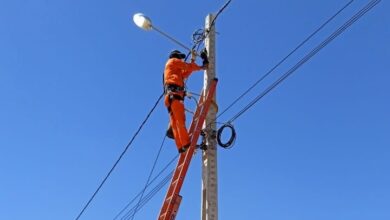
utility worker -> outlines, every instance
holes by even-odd
[[[195,62],[196,55],[195,51],[191,51],[191,64],[184,61],[186,55],[177,50],[173,50],[170,54],[164,70],[164,80],[165,98],[164,103],[167,108],[170,115],[170,126],[167,132],[167,136],[175,139],[175,143],[180,154],[184,152],[190,147],[190,140],[188,132],[186,128],[185,119],[184,96],[185,98],[186,93],[184,85],[184,80],[189,77],[192,72],[207,69],[208,65],[207,53],[203,51],[201,56],[203,60],[203,65],[199,67]]]

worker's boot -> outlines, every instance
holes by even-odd
[[[190,147],[190,143],[186,145],[185,145],[178,150],[180,152],[178,153],[182,153],[186,152],[186,150]]]
[[[166,136],[169,138],[174,139],[174,136],[172,126],[171,128],[170,124],[166,132]]]

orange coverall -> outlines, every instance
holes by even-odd
[[[175,140],[176,145],[180,153],[180,149],[188,147],[190,143],[189,135],[186,127],[185,120],[184,95],[184,91],[179,91],[173,92],[168,90],[166,93],[164,102],[170,114],[170,124],[172,128]],[[184,80],[189,77],[192,72],[197,71],[202,69],[202,67],[198,66],[195,62],[187,63],[180,59],[176,58],[170,58],[167,62],[165,67],[164,74],[164,85],[166,86],[173,85],[179,87],[184,87]]]

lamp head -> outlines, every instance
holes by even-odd
[[[133,19],[134,23],[139,27],[145,30],[151,30],[152,28],[152,23],[150,18],[141,13],[136,13],[135,15],[134,13]]]

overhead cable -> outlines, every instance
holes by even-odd
[[[228,121],[228,123],[232,123],[234,121],[249,109],[255,104],[263,97],[267,94],[282,82],[310,59],[337,37],[360,18],[363,16],[382,0],[372,0],[363,8],[352,17],[334,32],[320,44],[304,57],[295,65],[285,73],[265,90],[261,93],[246,106]]]
[[[141,195],[137,204],[136,204],[134,213],[131,218],[131,220],[133,220],[140,204],[143,198],[145,192],[148,186],[153,173],[160,155],[164,144],[167,136],[164,134],[163,140],[161,144],[156,157],[154,161],[153,165],[146,182],[141,194]]]
[[[176,155],[176,156],[172,158],[158,174],[148,183],[147,187],[150,187],[163,173],[167,170],[170,165],[172,165],[179,155]],[[122,210],[115,216],[113,220],[117,220],[128,208],[138,197],[140,197],[143,191],[142,189],[136,196],[130,200]],[[149,196],[149,194],[148,193],[145,197],[144,199],[143,197],[141,204],[145,199],[145,198]],[[170,175],[174,172],[172,171],[167,176],[172,176]],[[156,185],[160,185],[162,181],[161,182]],[[134,207],[131,209],[134,210]],[[141,207],[137,208],[140,209]],[[166,176],[165,178],[163,179],[167,178]],[[152,191],[154,191],[153,189]],[[126,213],[125,215],[127,215]]]
[[[194,32],[192,36],[193,44],[192,50],[194,50],[198,51],[200,46],[208,36],[210,32],[211,29],[213,28],[218,17],[226,8],[231,2],[233,0],[228,0],[218,11],[212,20],[210,24],[209,29],[205,30],[206,29],[199,29]],[[189,52],[186,57],[186,59],[188,58],[191,52]]]
[[[274,88],[286,78],[293,72],[306,62],[313,56],[340,34],[353,23],[362,16],[373,7],[381,1],[379,0],[373,1],[360,11],[356,14],[347,22],[330,36],[330,37],[317,47],[310,53],[306,56],[283,76],[266,90],[265,92],[261,94],[241,111],[232,118],[228,123],[231,123],[239,117],[246,111],[251,107],[262,97]],[[284,58],[280,61],[282,62],[290,56],[312,37],[314,35],[318,32],[335,17],[339,14],[348,6],[353,2],[353,0],[349,2],[334,15],[330,18],[314,32],[300,44],[289,54]],[[169,178],[165,177],[158,185],[158,186],[153,189],[141,202],[138,208],[139,208],[146,204],[154,195],[156,193],[161,189],[162,186],[168,182]],[[121,219],[127,219],[135,214],[136,210],[136,206],[135,206]],[[275,68],[280,65],[279,62]],[[273,71],[271,68],[271,72]],[[260,82],[256,82],[256,84]]]
[[[78,220],[82,215],[88,207],[97,194],[110,176],[118,164],[129,148],[143,127],[146,123],[153,112],[157,106],[159,102],[163,96],[163,94],[161,94],[150,111],[149,112],[144,120],[141,124],[138,129],[135,133],[130,141],[120,155],[104,178],[103,180],[90,198],[78,215],[75,220]]]
[[[257,101],[263,97],[273,89],[285,79],[294,72],[322,49],[326,46],[334,39],[360,18],[381,1],[379,0],[373,0],[357,13],[349,20],[319,45],[308,54],[304,58],[288,71],[265,91],[257,97],[243,109],[237,114],[228,121],[228,123],[231,123],[239,117],[255,104]],[[138,209],[147,203],[168,181],[169,180],[168,175],[143,199],[138,207]],[[136,210],[136,206],[135,206],[121,219],[127,219],[135,214]],[[350,1],[347,5],[342,8],[337,14],[338,14],[348,6],[353,1]]]
[[[210,29],[214,26],[215,22],[218,17],[226,8],[231,2],[233,0],[231,0],[227,1],[224,5],[225,6],[222,6],[218,12],[217,12],[210,25]]]
[[[165,178],[152,190],[147,194],[141,202],[139,206],[138,205],[138,210],[134,208],[136,207],[135,206],[131,209],[129,210],[125,216],[120,219],[123,220],[127,220],[133,216],[136,212],[150,201],[150,199],[154,197],[156,194],[158,192],[167,184],[172,177],[174,171],[172,169],[172,172],[165,176]]]
[[[305,63],[312,57],[319,52],[322,48],[326,46],[334,39],[344,31],[366,13],[370,10],[377,4],[381,1],[379,0],[373,0],[357,13],[349,20],[319,45],[308,54],[299,62],[293,67],[288,71],[265,91],[257,97],[236,115],[230,119],[227,123],[231,123],[239,117],[255,104],[258,100],[262,98],[285,79],[294,72],[301,66]],[[143,199],[139,207],[141,207],[147,203],[146,199],[150,199],[153,197],[153,193],[157,193],[160,188],[164,185],[161,184],[167,184],[163,182],[168,177],[165,177],[164,180]],[[311,35],[314,35],[321,29],[343,10],[353,2],[350,1],[324,24]],[[134,206],[127,214],[123,219],[126,219],[130,217],[136,212],[136,208]],[[309,40],[312,36],[310,35],[303,43]],[[293,52],[298,49],[302,45],[299,45]],[[287,55],[290,56],[291,54]]]
[[[351,5],[354,0],[351,0],[340,9],[333,15],[329,18],[320,26],[312,33],[306,38],[296,47],[267,72],[251,86],[244,92],[238,97],[227,107],[220,113],[218,114],[217,119],[221,116],[231,108],[240,100],[245,96],[254,88],[268,76],[277,68],[283,63],[292,55],[314,36],[320,31],[329,23],[343,11],[350,5]]]

